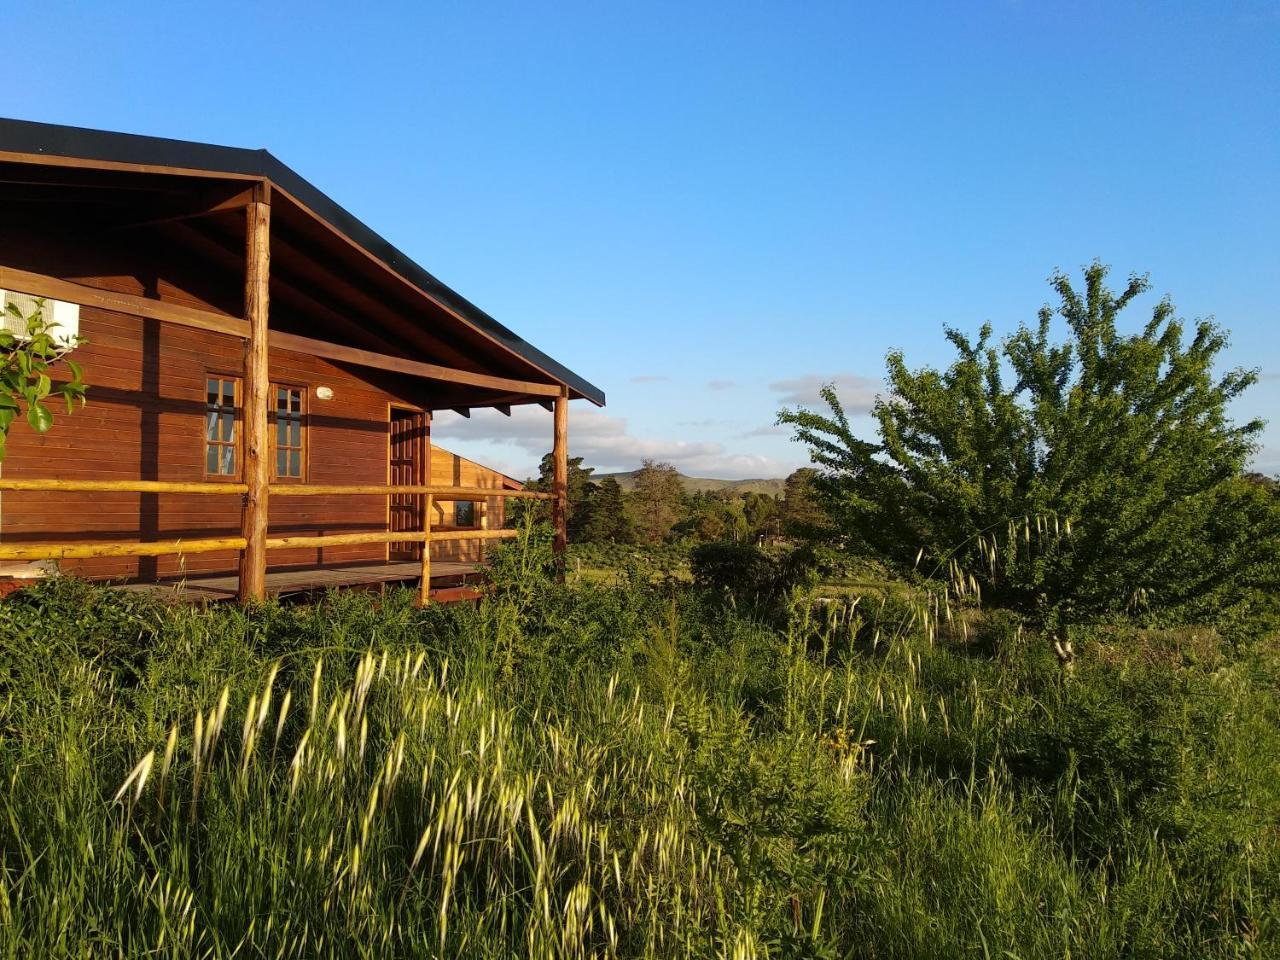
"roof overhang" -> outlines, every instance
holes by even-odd
[[[602,390],[553,359],[437,279],[417,263],[267,151],[247,149],[0,118],[0,161],[53,164],[62,166],[179,176],[183,175],[265,181],[286,200],[421,297],[508,354],[569,390],[570,397],[581,397],[603,407],[606,397]]]

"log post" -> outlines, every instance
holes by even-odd
[[[254,200],[246,205],[245,317],[250,327],[245,349],[242,408],[243,426],[243,455],[242,478],[247,487],[242,514],[242,535],[247,544],[241,554],[239,573],[239,598],[241,602],[257,601],[265,598],[266,546],[268,523],[268,490],[270,479],[268,418],[269,391],[268,330],[270,251],[270,197],[266,183],[254,190]]]
[[[557,579],[564,582],[567,545],[567,498],[568,468],[567,445],[568,415],[568,387],[562,387],[554,406],[553,451],[554,472],[553,477],[554,496],[553,505],[554,549]]]
[[[427,535],[422,545],[419,604],[424,607],[430,603],[431,551],[431,541],[430,537],[434,499],[431,493],[422,496],[423,508],[422,530]],[[432,481],[432,456],[430,432],[432,414],[429,410],[423,414],[422,463],[422,476],[421,481],[424,486],[430,486]]]

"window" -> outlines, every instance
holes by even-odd
[[[207,382],[205,445],[205,476],[218,477],[233,477],[237,473],[236,450],[236,410],[238,398],[239,381],[234,378],[208,376]]]
[[[273,385],[273,412],[275,423],[274,437],[275,459],[274,475],[276,479],[302,479],[304,466],[303,414],[303,400],[305,392],[303,388],[280,385]]]
[[[459,527],[476,527],[476,503],[472,501],[460,500],[455,502],[455,525]]]
[[[51,326],[49,334],[58,347],[73,344],[78,335],[80,308],[78,304],[37,297],[33,295],[7,290],[0,290],[0,329],[8,331],[20,340],[26,340],[29,318],[39,310],[45,323]]]

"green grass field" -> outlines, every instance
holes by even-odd
[[[1236,650],[1207,630],[1168,634],[1118,627],[1081,634],[1076,675],[1067,681],[1046,646],[999,612],[972,616],[968,641],[926,622],[905,598],[797,606],[789,611],[740,610],[676,584],[529,586],[478,605],[414,610],[409,594],[335,596],[314,607],[199,610],[110,593],[71,581],[47,583],[0,606],[0,956],[10,957],[680,957],[1261,957],[1280,954],[1280,661],[1273,643]]]

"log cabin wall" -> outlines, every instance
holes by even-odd
[[[204,432],[207,376],[240,377],[244,346],[235,338],[84,307],[81,312],[81,333],[89,341],[74,353],[90,384],[89,405],[71,415],[59,414],[50,433],[40,437],[21,425],[12,432],[3,469],[8,478],[133,479],[190,482],[206,478]],[[63,541],[160,540],[239,535],[240,495],[12,492],[0,493],[0,541],[8,543]],[[385,483],[387,474],[387,408],[396,397],[325,360],[274,350],[270,360],[271,382],[306,388],[304,479],[313,483]],[[369,532],[387,529],[386,497],[321,496],[272,499],[269,509],[269,534]],[[178,557],[66,560],[61,568],[89,577],[148,578],[236,569],[238,553],[232,551]],[[374,544],[272,552],[267,559],[272,566],[383,562],[386,546]],[[320,402],[314,395],[318,384],[331,387],[334,399]]]
[[[442,485],[489,488],[518,487],[512,480],[491,469],[433,444],[431,476],[433,484]],[[445,530],[479,528],[500,529],[505,525],[504,498],[494,497],[481,502],[475,502],[472,518],[465,517],[466,507],[462,508],[463,520],[471,519],[471,524],[458,522],[460,506],[458,502],[432,500],[432,530]],[[431,556],[435,560],[478,562],[484,559],[486,544],[482,541],[451,541],[433,544]]]
[[[40,437],[19,423],[11,433],[2,470],[6,478],[191,481],[218,479],[206,476],[204,434],[208,376],[243,377],[244,343],[233,337],[86,306],[80,309],[80,334],[88,341],[73,353],[90,386],[88,406],[69,415],[56,409],[54,429]],[[66,278],[91,287],[240,316],[243,280],[235,268],[203,260],[184,248],[124,232],[106,237],[76,230],[75,221],[0,205],[0,264]],[[274,348],[268,362],[272,383],[305,388],[305,482],[317,484],[385,484],[388,480],[388,412],[390,405],[420,402],[413,381]],[[0,543],[20,543],[194,539],[240,535],[241,495],[25,492],[0,492]],[[269,503],[269,536],[372,532],[388,529],[387,496],[273,497]],[[60,569],[93,578],[140,579],[236,570],[239,553],[230,551],[187,556],[109,557],[62,561]],[[270,551],[268,565],[309,567],[386,561],[385,544]],[[492,470],[437,449],[433,453],[433,482],[497,487],[510,482]],[[293,302],[273,300],[271,326],[309,332],[308,319]],[[485,546],[474,541],[433,544],[433,559],[480,560]],[[502,527],[503,501],[495,498],[476,506],[476,526]],[[437,501],[433,512],[436,525],[456,527],[455,504]],[[320,384],[332,388],[333,399],[319,400],[314,390]],[[42,565],[0,563],[6,573]],[[238,414],[237,443],[243,430]],[[237,450],[237,472],[244,458]]]
[[[81,309],[81,333],[88,342],[74,353],[91,384],[89,405],[68,416],[61,410],[50,433],[39,436],[21,424],[11,433],[3,471],[7,478],[191,481],[218,479],[206,476],[204,435],[208,376],[240,377],[244,346],[235,338],[87,307]],[[191,539],[239,535],[241,497],[188,494],[81,493],[8,491],[0,494],[0,543]],[[324,359],[273,349],[269,364],[272,383],[305,389],[303,480],[317,484],[387,483],[388,407],[404,399]],[[354,533],[387,530],[386,496],[272,497],[269,506],[269,535]],[[235,570],[238,553],[231,551],[179,557],[109,557],[63,561],[62,570],[93,578],[143,579]],[[270,552],[269,566],[320,566],[385,561],[386,546],[373,544]],[[435,484],[495,488],[513,485],[504,475],[433,445],[431,475]],[[433,503],[433,529],[502,528],[505,502],[497,496],[475,504],[473,523],[459,523],[458,503],[438,500]],[[477,540],[433,544],[433,560],[482,561],[486,544]],[[334,391],[332,400],[318,400],[314,388],[323,385]]]

